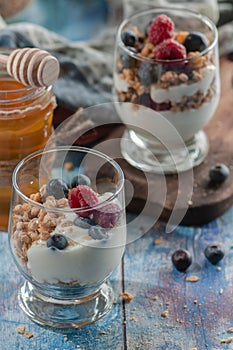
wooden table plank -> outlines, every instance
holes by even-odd
[[[233,239],[232,230],[233,208],[217,220],[201,228],[178,227],[172,234],[165,234],[163,224],[158,224],[142,237],[134,242],[128,244],[124,257],[123,264],[114,273],[111,279],[117,296],[123,291],[128,291],[134,295],[134,299],[129,303],[124,304],[122,309],[121,298],[117,299],[113,309],[108,315],[94,324],[77,330],[67,331],[52,330],[38,326],[29,320],[18,307],[17,296],[17,289],[22,280],[12,260],[8,247],[6,234],[0,234],[0,240],[1,268],[0,273],[0,349],[9,350],[27,350],[31,349],[50,350],[95,350],[148,350],[189,350],[197,348],[199,350],[233,350],[233,342],[224,344],[220,341],[233,335],[226,331],[233,326]],[[174,269],[171,262],[171,252],[180,247],[189,249],[193,253],[193,232],[199,234],[195,247],[198,262],[201,266],[201,270],[197,272],[190,271],[187,275],[197,274],[200,279],[196,284],[185,281],[186,275],[179,272]],[[223,242],[227,250],[225,258],[218,264],[223,269],[219,270],[205,259],[203,252],[204,247],[214,240]],[[128,214],[128,218],[131,223],[129,227],[129,232],[142,232],[148,223],[148,217],[142,217],[139,221],[135,220],[135,215]],[[32,332],[34,336],[31,340],[18,334],[16,328],[20,325],[26,325],[28,331]],[[160,316],[164,310],[168,310],[167,318]],[[154,245],[155,239],[161,239],[160,244]],[[103,331],[107,333],[98,334]]]
[[[117,301],[112,310],[103,318],[96,323],[80,329],[74,330],[52,330],[37,325],[32,322],[26,317],[18,306],[17,295],[17,290],[22,281],[18,271],[15,266],[9,251],[7,241],[7,234],[0,233],[0,303],[0,350],[30,350],[34,349],[41,350],[95,350],[112,349],[112,344],[114,344],[114,350],[122,350],[124,342],[124,334],[122,324],[122,307],[121,298],[118,297],[122,290],[121,266],[119,266],[110,279],[116,295]],[[17,327],[21,325],[25,325],[28,331],[32,332],[34,336],[30,339],[26,339],[24,336],[17,333]],[[100,332],[106,332],[106,334],[100,334]]]
[[[155,227],[141,239],[129,245],[126,252],[124,262],[124,278],[125,290],[133,294],[135,298],[130,303],[125,305],[126,321],[127,350],[141,349],[178,350],[205,349],[218,350],[233,349],[233,342],[224,344],[220,342],[233,336],[226,331],[233,326],[233,247],[232,220],[233,210],[231,209],[224,216],[200,229],[178,227],[173,234],[165,234],[161,226]],[[193,254],[193,233],[200,233],[195,248],[198,262],[201,267],[200,271],[193,271],[183,274],[174,269],[171,262],[171,253],[179,247],[190,249]],[[205,246],[217,240],[224,243],[226,254],[223,260],[216,266],[210,264],[204,256],[203,251]],[[198,282],[192,283],[185,280],[188,275],[195,275],[200,278]],[[154,245],[155,239],[161,239],[161,244]],[[168,310],[167,318],[162,316],[162,312]],[[221,266],[221,271],[216,267]]]

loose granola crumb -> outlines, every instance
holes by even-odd
[[[124,292],[120,295],[125,302],[131,302],[133,298],[134,298],[132,294],[128,292]]]
[[[27,339],[31,339],[33,337],[33,333],[26,331],[25,330],[24,335]]]
[[[223,288],[220,288],[219,293],[220,295],[223,294]]]
[[[162,243],[163,239],[162,241],[162,238],[157,238],[159,239],[155,239],[153,243],[154,245],[158,245]]]
[[[130,321],[134,321],[137,322],[137,319],[135,317],[131,317],[130,320]]]
[[[161,316],[165,318],[166,317],[168,316],[168,310],[165,310],[161,312]]]
[[[109,334],[105,331],[99,331],[99,335],[106,335]]]
[[[17,332],[20,334],[24,334],[26,330],[26,326],[18,326],[17,328]]]
[[[187,282],[195,282],[199,281],[199,277],[194,275],[192,276],[188,276],[186,279]]]
[[[219,342],[222,344],[226,344],[227,343],[228,344],[232,342],[233,341],[233,337],[228,337],[227,339],[223,339]]]
[[[226,331],[229,333],[233,333],[233,327],[231,327]]]

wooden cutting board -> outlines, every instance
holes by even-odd
[[[192,192],[190,198],[190,190],[189,185],[185,189],[185,179],[183,180],[181,190],[183,193],[178,192],[179,181],[177,175],[172,175],[166,176],[166,197],[162,191],[164,178],[159,175],[146,175],[141,171],[136,169],[129,165],[126,161],[119,157],[118,161],[124,172],[128,186],[126,186],[126,199],[128,202],[128,210],[139,214],[143,210],[150,215],[159,216],[162,221],[168,222],[172,212],[176,217],[180,215],[183,218],[180,224],[190,226],[196,226],[205,224],[218,217],[230,207],[233,203],[233,61],[225,57],[221,59],[221,98],[217,111],[207,126],[205,130],[208,136],[210,144],[210,148],[208,156],[202,164],[194,169],[193,175],[194,179]],[[218,163],[225,163],[231,170],[230,175],[226,181],[218,186],[211,186],[209,180],[209,171],[211,167]],[[119,139],[124,131],[124,126],[115,126],[113,131],[108,135],[107,139],[115,139],[118,141],[111,143],[107,143],[107,147],[100,149],[111,156],[116,155],[120,148]],[[173,212],[174,206],[178,199],[178,206],[175,213]]]

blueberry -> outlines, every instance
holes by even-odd
[[[89,234],[93,239],[98,240],[106,239],[108,238],[108,234],[106,230],[102,227],[98,225],[94,225],[96,226],[91,226],[89,229]]]
[[[185,47],[187,52],[193,51],[197,51],[201,52],[207,48],[208,47],[208,43],[207,39],[205,35],[199,32],[190,32],[185,39],[183,43],[183,44]]]
[[[150,63],[146,62],[142,62],[138,70],[138,75],[140,79],[142,84],[146,86],[148,86],[157,80],[157,73],[155,67]]]
[[[68,242],[65,236],[61,234],[53,234],[53,235],[49,237],[46,243],[47,247],[52,249],[53,250],[57,249],[61,250],[65,249],[68,244]]]
[[[212,167],[209,172],[209,176],[212,183],[221,183],[225,181],[229,175],[230,174],[230,170],[229,169],[226,165],[222,164],[217,164],[217,165]]]
[[[74,221],[74,225],[84,229],[89,229],[92,224],[93,226],[93,222],[90,218],[86,217],[77,216],[75,220]]]
[[[185,272],[191,264],[192,262],[192,257],[190,253],[186,250],[178,249],[180,250],[175,251],[172,255],[172,261],[177,270],[181,272]]]
[[[122,33],[121,38],[123,42],[126,46],[134,47],[138,42],[138,36],[131,30],[127,30]]]
[[[218,263],[224,256],[224,250],[221,244],[219,243],[215,243],[211,245],[209,245],[207,246],[204,251],[205,256],[209,261],[211,263],[214,265]]]
[[[79,185],[86,185],[90,187],[91,185],[91,181],[88,176],[87,176],[83,174],[79,174],[75,176],[74,176],[71,181],[71,188],[77,187]]]
[[[121,55],[120,53],[120,58],[122,66],[125,68],[131,68],[135,66],[136,64],[136,60],[132,57],[130,56],[128,52],[122,50]],[[131,52],[136,53],[137,53],[137,50],[135,48],[131,47],[127,47]]]
[[[66,182],[61,179],[53,179],[49,181],[46,186],[46,195],[49,196],[53,196],[57,199],[63,198],[66,197],[66,198],[68,197],[68,193],[69,191]]]

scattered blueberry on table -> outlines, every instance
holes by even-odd
[[[172,261],[177,270],[181,272],[185,272],[191,264],[192,262],[192,257],[189,251],[182,249],[178,249],[180,250],[176,250],[172,255]]]
[[[219,184],[224,182],[228,177],[230,173],[230,171],[228,167],[224,164],[220,163],[212,167],[211,168],[209,172],[209,176],[212,183],[219,183]]]
[[[225,253],[224,254],[224,249],[222,245],[223,244],[218,243],[214,243],[214,244],[209,245],[205,248],[204,252],[205,256],[208,260],[208,261],[214,265],[215,265],[223,258]]]

